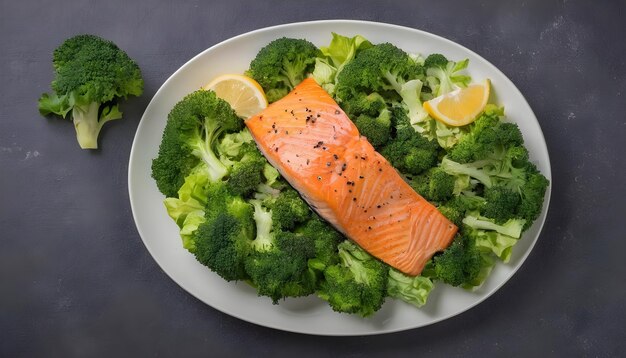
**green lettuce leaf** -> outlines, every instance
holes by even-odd
[[[328,47],[320,47],[323,57],[317,58],[314,70],[312,76],[328,93],[333,94],[337,77],[345,65],[353,59],[359,51],[366,49],[373,46],[369,41],[362,36],[357,35],[351,38],[333,33],[332,34],[333,37]]]
[[[196,249],[193,240],[193,234],[200,224],[205,221],[204,210],[207,200],[207,186],[209,183],[209,178],[206,170],[194,170],[191,174],[186,177],[184,183],[179,190],[177,198],[170,197],[165,199],[164,202],[168,215],[176,222],[180,229],[180,233],[184,248],[192,252]]]
[[[421,307],[426,303],[428,295],[434,287],[433,283],[429,278],[421,276],[410,277],[390,267],[389,274],[389,279],[387,289],[388,296],[400,299],[417,307]]]

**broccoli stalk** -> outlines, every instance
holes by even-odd
[[[250,202],[254,208],[254,213],[253,217],[256,225],[256,236],[252,244],[253,249],[260,252],[265,252],[271,249],[275,244],[275,235],[272,228],[273,228],[272,212],[264,209],[260,200],[251,200]]]
[[[215,121],[207,121],[203,127],[196,127],[187,144],[191,150],[191,154],[202,159],[207,166],[208,174],[211,181],[216,181],[224,177],[228,172],[228,168],[217,156],[214,150],[214,145],[223,130],[219,123]]]
[[[472,212],[463,219],[463,224],[474,229],[481,230],[491,230],[518,239],[521,235],[525,223],[525,219],[510,219],[502,224],[495,223],[494,220],[480,216],[477,212]]]
[[[109,121],[122,118],[122,114],[116,102],[121,98],[126,98],[130,96],[140,96],[143,92],[143,81],[139,67],[129,56],[112,42],[92,35],[79,35],[66,40],[53,52],[53,63],[55,71],[55,78],[52,82],[51,86],[54,92],[50,94],[44,93],[38,101],[39,110],[42,115],[55,114],[65,118],[70,111],[75,128],[78,143],[82,149],[98,149],[98,137],[103,125]]]

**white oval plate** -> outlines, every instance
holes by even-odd
[[[199,263],[182,246],[175,223],[169,218],[162,202],[164,198],[159,192],[151,175],[151,161],[156,156],[168,113],[174,105],[187,94],[198,89],[220,74],[229,73],[243,73],[261,47],[281,36],[307,39],[319,46],[329,44],[332,31],[347,36],[362,35],[374,43],[391,42],[408,52],[428,54],[437,52],[456,60],[470,58],[469,73],[475,81],[489,78],[497,95],[497,102],[505,106],[508,120],[517,123],[523,133],[532,159],[547,178],[551,179],[550,162],[543,134],[536,118],[526,100],[510,80],[494,66],[475,53],[451,41],[419,30],[387,24],[361,21],[333,20],[288,24],[258,30],[229,39],[202,52],[176,71],[159,89],[145,111],[137,130],[130,155],[128,184],[131,206],[138,231],[147,249],[164,271],[184,289],[205,303],[225,313],[256,324],[288,331],[324,335],[364,335],[394,332],[428,325],[461,313],[480,303],[496,291],[518,270],[534,246],[545,220],[550,194],[549,187],[542,214],[515,247],[509,264],[498,263],[485,284],[478,290],[471,292],[437,283],[425,306],[419,309],[400,301],[388,299],[380,311],[368,319],[333,312],[325,302],[313,296],[286,300],[275,306],[267,297],[258,297],[254,289],[243,283],[228,283]]]

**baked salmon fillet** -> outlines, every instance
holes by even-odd
[[[410,187],[393,167],[372,146],[365,137],[360,136],[357,128],[330,95],[311,78],[305,80],[284,98],[272,104],[260,113],[246,120],[246,124],[260,149],[268,160],[301,195],[316,212],[341,232],[371,254],[393,267],[409,275],[418,275],[432,256],[450,245],[458,228]]]

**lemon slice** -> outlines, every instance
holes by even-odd
[[[428,112],[430,116],[448,125],[457,127],[466,125],[474,121],[477,117],[484,109],[488,101],[490,93],[490,82],[487,78],[484,82],[476,84],[472,84],[465,88],[456,90],[428,101],[423,104],[424,109]]]
[[[267,107],[268,103],[263,90],[261,86],[253,79],[243,75],[233,74],[225,74],[216,78],[203,88],[206,90],[212,90],[220,98],[228,102],[237,114],[239,116],[246,119],[256,114]]]

